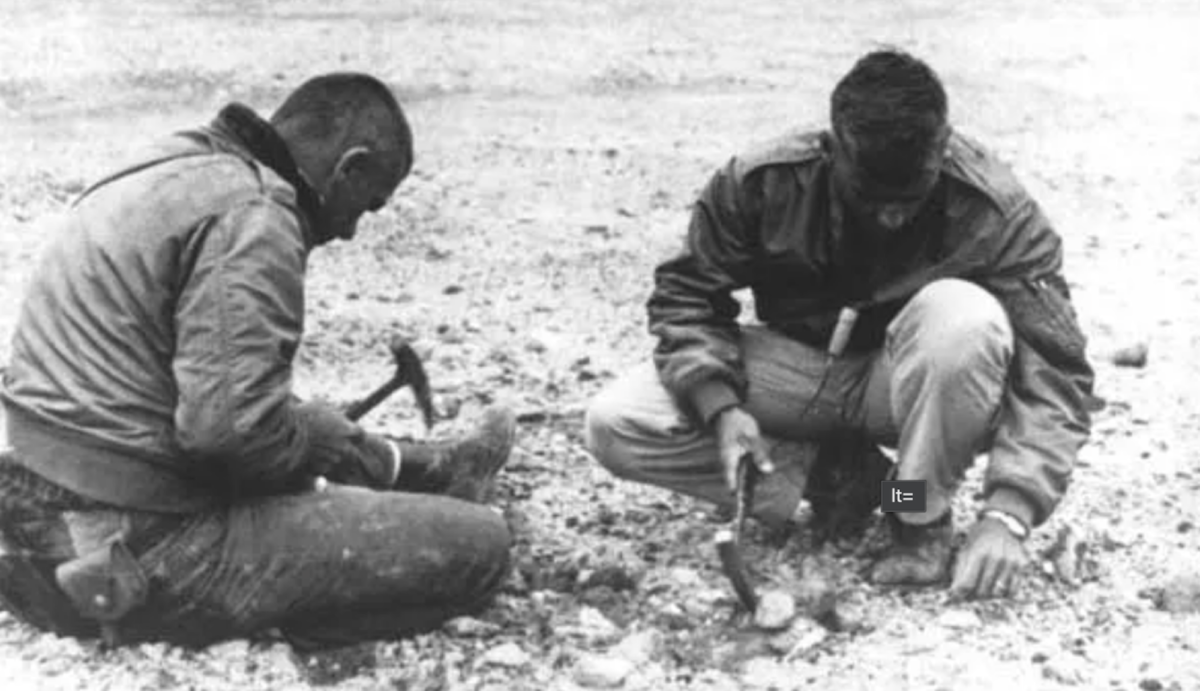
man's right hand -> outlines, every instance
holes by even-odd
[[[720,412],[715,421],[715,430],[725,481],[732,491],[736,491],[738,464],[743,455],[750,454],[759,470],[764,474],[774,472],[774,467],[769,456],[757,422],[752,416],[740,407],[733,407]]]

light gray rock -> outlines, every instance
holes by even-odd
[[[446,632],[453,636],[460,637],[487,638],[496,635],[502,629],[499,625],[468,616],[460,616],[445,623],[443,627]]]
[[[526,666],[530,661],[530,656],[518,644],[509,642],[496,646],[486,651],[479,659],[479,665],[484,666],[491,666],[511,669]]]
[[[577,660],[574,670],[574,680],[582,686],[589,688],[615,688],[621,686],[625,680],[634,670],[636,666],[632,661],[615,655],[602,655],[585,653]]]
[[[661,635],[658,631],[648,630],[632,633],[621,640],[610,652],[620,656],[639,666],[648,662],[654,658],[661,643]]]
[[[973,611],[966,609],[950,609],[938,616],[936,621],[940,625],[948,628],[962,630],[980,628],[983,623],[979,615]]]
[[[796,615],[796,605],[795,600],[791,594],[780,590],[768,590],[760,594],[759,602],[754,614],[754,623],[758,628],[768,631],[776,631],[786,629]]]

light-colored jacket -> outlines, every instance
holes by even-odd
[[[196,510],[236,495],[285,491],[303,480],[322,441],[292,392],[292,362],[303,332],[305,268],[309,251],[320,242],[306,220],[317,197],[305,185],[279,136],[250,110],[237,104],[227,107],[210,127],[169,138],[145,157],[94,185],[62,216],[32,278],[22,306],[0,395],[7,413],[9,439],[22,463],[63,487],[98,500],[132,508],[182,512]]]

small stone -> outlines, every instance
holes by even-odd
[[[516,668],[526,666],[530,661],[530,656],[518,645],[514,643],[505,643],[487,650],[479,659],[479,665],[484,666],[492,666],[508,668]]]
[[[623,684],[625,680],[634,670],[636,666],[632,661],[611,655],[600,655],[585,653],[578,660],[574,669],[574,677],[576,682],[582,686],[592,688],[614,688]]]
[[[642,665],[653,659],[661,643],[661,636],[658,631],[650,630],[634,632],[621,640],[610,652],[619,655],[637,665]]]
[[[982,626],[982,620],[974,611],[962,609],[953,609],[945,612],[937,618],[937,623],[948,628],[957,629],[974,629]]]
[[[905,636],[900,644],[905,653],[911,655],[919,655],[940,650],[949,639],[950,635],[946,628],[933,627]]]
[[[1139,682],[1139,688],[1143,691],[1161,691],[1164,687],[1162,683],[1155,679],[1144,679]]]
[[[837,632],[853,634],[867,632],[873,627],[868,620],[868,609],[865,603],[848,601],[837,603],[831,622],[832,629]]]
[[[823,627],[812,620],[804,617],[797,617],[784,632],[771,637],[768,643],[772,650],[783,656],[784,662],[802,655],[821,643],[829,636],[829,632]]]
[[[785,629],[796,616],[796,603],[791,594],[778,590],[769,590],[762,593],[754,613],[753,621],[755,626],[766,631],[776,631]]]
[[[694,588],[703,585],[703,580],[700,574],[695,570],[683,567],[677,567],[672,569],[668,572],[669,580],[675,586],[686,589]]]
[[[1154,593],[1155,604],[1158,609],[1176,614],[1200,612],[1200,575],[1184,575],[1175,578],[1164,585],[1161,590]]]
[[[1115,349],[1110,355],[1110,360],[1113,364],[1121,367],[1140,368],[1145,367],[1148,361],[1148,357],[1149,345],[1144,341],[1140,341]]]
[[[611,638],[617,636],[621,629],[597,609],[590,607],[584,607],[579,610],[578,617],[580,627],[594,638]]]
[[[1044,678],[1064,685],[1068,685],[1072,686],[1077,685],[1084,681],[1083,675],[1077,665],[1066,657],[1064,658],[1048,661],[1042,666],[1042,674]]]
[[[443,625],[444,630],[452,636],[461,637],[487,638],[500,633],[501,627],[497,624],[468,616],[461,616],[450,620]]]
[[[790,666],[769,658],[760,657],[749,660],[745,665],[741,677],[742,684],[747,688],[760,689],[788,689],[795,688],[796,683],[795,672]]]

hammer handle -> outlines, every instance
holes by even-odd
[[[365,398],[349,406],[345,414],[351,421],[357,421],[368,413],[407,383],[403,379],[393,378],[383,384],[373,391]]]

